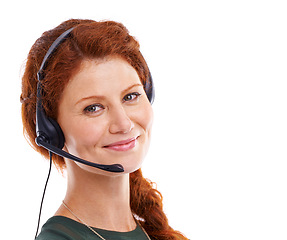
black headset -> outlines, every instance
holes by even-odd
[[[37,87],[36,117],[36,137],[35,141],[37,145],[43,147],[49,151],[62,157],[70,159],[77,162],[107,171],[112,172],[124,172],[123,166],[119,164],[106,165],[90,162],[77,157],[69,153],[62,150],[65,140],[64,135],[58,123],[53,119],[47,116],[43,107],[42,100],[43,91],[42,89],[41,82],[45,77],[44,71],[47,66],[49,60],[53,54],[62,42],[69,37],[71,33],[74,28],[71,28],[63,33],[56,39],[48,50],[43,60],[37,75],[38,82]],[[153,103],[155,93],[154,92],[153,81],[151,75],[149,71],[149,78],[144,85],[144,89],[147,96],[151,104]]]

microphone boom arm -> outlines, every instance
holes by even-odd
[[[124,172],[124,170],[123,166],[119,164],[115,164],[109,165],[99,164],[91,162],[81,159],[62,150],[48,143],[44,140],[43,140],[41,136],[40,136],[36,138],[35,141],[38,146],[41,146],[57,155],[64,157],[83,164],[97,168],[105,171],[112,172]]]

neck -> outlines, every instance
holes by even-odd
[[[124,232],[133,230],[136,226],[131,210],[130,203],[129,174],[118,176],[107,176],[95,174],[84,170],[80,168],[75,164],[72,166],[67,166],[68,176],[67,192],[64,201],[77,217],[83,221],[88,225],[94,227],[114,231],[120,231]],[[60,215],[68,217],[78,221],[64,206],[61,206],[55,215]]]

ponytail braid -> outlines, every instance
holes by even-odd
[[[147,179],[143,177],[141,169],[140,169],[130,175],[130,200],[131,208],[133,212],[139,219],[142,225],[152,239],[157,240],[172,240],[187,239],[180,232],[176,231],[169,226],[167,217],[163,210],[163,198],[161,193],[154,187],[154,183]]]

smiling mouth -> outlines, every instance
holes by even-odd
[[[137,143],[137,139],[140,137],[138,136],[139,137],[135,137],[125,140],[113,143],[106,146],[104,146],[104,148],[116,151],[127,151],[133,149],[135,147]]]

